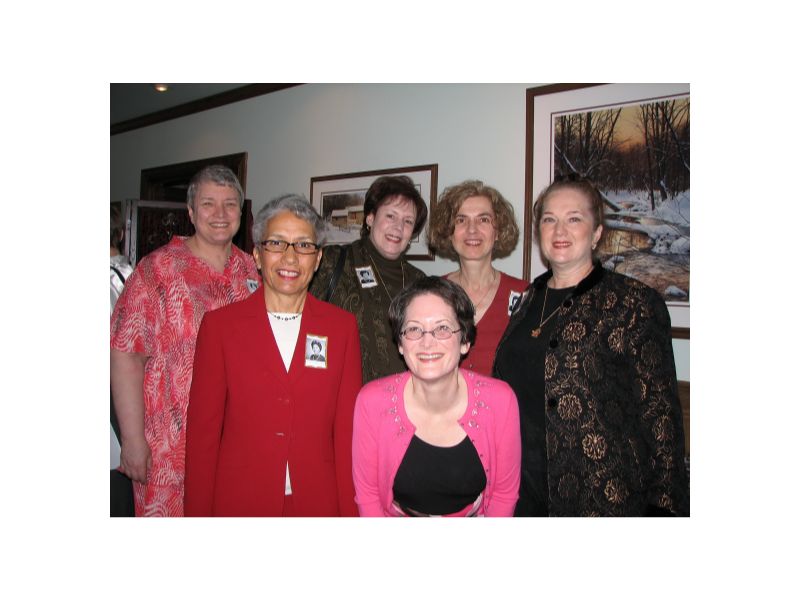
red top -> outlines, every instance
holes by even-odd
[[[285,367],[270,324],[262,290],[247,299],[206,315],[198,335],[188,416],[186,452],[185,516],[279,516],[283,514],[287,462],[289,467],[294,510],[297,516],[357,516],[351,459],[354,403],[362,382],[359,334],[354,315],[307,294],[301,318],[299,335],[288,373]],[[322,350],[310,349],[313,340],[321,340]],[[318,351],[324,355],[320,360],[310,355]]]
[[[476,339],[469,352],[463,359],[460,366],[487,376],[491,376],[495,353],[500,340],[508,324],[512,309],[520,304],[522,293],[527,289],[529,282],[513,277],[501,272],[499,286],[490,306],[476,325],[477,329]]]
[[[127,281],[111,316],[111,348],[128,353],[140,353],[148,356],[144,378],[145,437],[152,451],[152,466],[148,479],[148,486],[169,486],[175,490],[169,497],[160,494],[137,494],[137,514],[181,516],[184,469],[185,426],[197,332],[205,313],[249,296],[259,283],[259,277],[252,257],[233,246],[223,272],[219,273],[192,253],[185,243],[185,238],[175,235],[169,243],[143,257]]]

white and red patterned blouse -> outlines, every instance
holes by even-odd
[[[182,515],[182,490],[185,467],[185,425],[192,375],[192,367],[197,333],[203,316],[207,312],[246,298],[258,285],[259,279],[253,258],[234,246],[222,273],[216,271],[204,261],[194,256],[185,243],[186,238],[175,235],[169,243],[144,257],[128,279],[111,317],[111,348],[119,351],[144,354],[150,358],[146,363],[144,380],[145,436],[152,452],[152,466],[147,485],[175,487],[180,497],[166,498],[162,495],[143,494],[144,490],[136,490],[137,514],[157,514]],[[156,496],[165,507],[141,507],[140,502]]]

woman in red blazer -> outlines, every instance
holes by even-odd
[[[198,334],[188,412],[184,508],[186,516],[357,516],[351,470],[351,450],[354,401],[362,383],[359,336],[354,315],[308,295],[307,288],[320,260],[324,223],[303,196],[289,195],[272,200],[260,210],[253,225],[254,255],[264,285],[247,299],[206,314]]]

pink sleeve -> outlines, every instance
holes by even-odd
[[[151,357],[156,349],[155,338],[159,320],[155,300],[158,296],[151,272],[152,265],[143,260],[126,281],[123,291],[116,303],[111,318],[111,348],[122,352],[143,354]]]
[[[506,386],[503,398],[505,417],[497,420],[495,432],[495,446],[497,455],[494,488],[492,497],[486,513],[487,517],[512,517],[519,496],[521,457],[521,440],[518,403],[514,393],[510,387]]]
[[[371,398],[367,386],[361,390],[357,398],[354,416],[353,435],[353,476],[359,513],[361,517],[376,516],[385,516],[381,506],[378,485],[378,445],[376,423],[370,416],[368,410],[368,405],[378,399]]]

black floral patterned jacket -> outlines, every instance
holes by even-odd
[[[632,516],[654,514],[689,515],[688,481],[683,457],[684,437],[671,340],[670,318],[665,304],[656,291],[637,280],[596,267],[565,301],[545,358],[545,410],[549,515],[554,516]],[[536,294],[542,292],[553,272],[547,272],[534,280],[520,308],[513,314],[503,339],[520,323]]]

